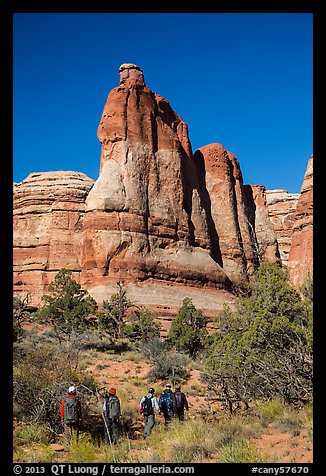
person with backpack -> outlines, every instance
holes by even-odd
[[[187,399],[185,394],[181,391],[181,387],[176,385],[174,394],[176,403],[175,412],[179,420],[183,421],[185,418],[184,412],[185,408],[188,412],[189,411],[189,407]]]
[[[120,401],[116,394],[116,389],[111,387],[105,397],[103,408],[104,427],[105,443],[109,442],[117,445],[119,433],[119,423],[121,415],[120,405]]]
[[[82,408],[81,403],[79,399],[76,395],[76,386],[70,386],[68,390],[68,395],[62,400],[60,408],[60,412],[61,422],[64,429],[64,448],[66,452],[67,450],[73,433],[76,433],[76,438],[78,442],[78,440],[80,427],[82,422]]]
[[[159,406],[160,410],[163,414],[165,422],[165,426],[167,426],[170,422],[175,413],[176,403],[174,394],[171,389],[171,384],[167,383],[169,384],[166,384],[166,388],[162,393],[159,399]]]
[[[148,394],[142,397],[140,401],[139,408],[139,412],[143,415],[144,419],[144,438],[146,439],[150,434],[155,424],[155,413],[154,408],[160,416],[160,409],[156,397],[154,396],[155,392],[154,388],[151,387],[148,392]]]

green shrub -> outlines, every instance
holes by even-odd
[[[301,411],[301,415],[303,424],[303,427],[309,431],[312,431],[313,429],[313,408],[312,404],[306,404]]]
[[[98,451],[98,447],[93,443],[91,437],[87,434],[83,433],[79,435],[78,442],[75,435],[71,438],[67,458],[67,462],[78,463],[89,463],[96,462],[96,455]]]
[[[290,433],[294,436],[298,436],[300,434],[303,424],[302,418],[299,412],[290,409],[286,409],[280,417],[274,421],[273,425],[281,431]]]
[[[183,301],[182,305],[176,317],[172,322],[167,338],[168,342],[176,347],[176,349],[187,352],[190,358],[196,359],[198,352],[204,348],[206,337],[207,339],[208,333],[206,327],[208,320],[203,314],[201,310],[196,309],[191,299],[186,297]]]
[[[202,419],[186,420],[184,422],[174,421],[168,432],[161,427],[151,435],[151,445],[154,449],[159,462],[169,462],[186,463],[200,461],[204,458],[210,456],[216,451],[217,447],[216,440],[217,442],[218,430],[217,425],[209,424]]]
[[[274,399],[260,405],[259,406],[259,413],[261,414],[263,423],[265,425],[272,422],[276,419],[282,416],[284,412],[284,403],[280,400],[278,399]]]
[[[160,324],[156,317],[149,309],[145,308],[137,309],[128,317],[130,322],[124,326],[124,335],[128,337],[132,341],[137,343],[138,342],[143,345],[147,342],[160,337]]]
[[[189,361],[188,357],[175,351],[169,351],[165,349],[159,353],[158,353],[152,358],[152,362],[154,366],[148,373],[147,377],[150,381],[165,380],[170,380],[174,384],[176,381],[189,378],[189,372],[186,367]]]
[[[23,448],[18,448],[14,449],[14,454],[13,454],[15,462],[34,463],[48,463],[52,462],[55,452],[48,446],[42,443],[38,443],[31,446],[27,448],[21,449]]]
[[[110,300],[104,300],[101,311],[97,313],[99,329],[103,331],[107,335],[112,336],[117,339],[124,338],[124,329],[126,325],[126,314],[128,309],[133,306],[132,302],[127,297],[127,291],[120,282],[117,285],[118,289],[116,294],[111,295]]]
[[[237,441],[229,443],[220,448],[218,452],[218,458],[220,462],[229,463],[258,463],[267,462],[262,460],[262,458],[252,445],[250,441],[242,440]]]
[[[80,334],[88,328],[92,326],[92,321],[88,319],[88,316],[93,314],[97,308],[96,301],[91,297],[87,291],[82,289],[80,285],[71,278],[72,271],[63,268],[59,270],[54,279],[49,285],[48,290],[49,294],[41,296],[45,304],[35,313],[40,322],[51,325],[60,344],[64,340],[71,338],[72,333],[76,334]]]
[[[287,403],[308,402],[312,400],[312,363],[313,359],[311,338],[312,324],[312,312],[309,311],[305,301],[299,293],[289,285],[285,271],[275,264],[263,263],[257,270],[248,288],[248,297],[237,297],[233,310],[226,304],[220,315],[220,329],[211,337],[212,345],[206,350],[207,354],[203,378],[220,397],[224,399],[231,412],[235,403],[270,398],[279,398]]]
[[[219,420],[218,424],[218,428],[219,432],[217,436],[217,442],[218,446],[222,446],[236,441],[254,438],[258,437],[261,431],[256,422],[255,424],[251,419],[247,420],[245,417],[236,415],[229,418],[224,418]]]
[[[229,445],[248,440],[257,437],[259,433],[256,426],[252,422],[240,417],[234,417],[220,420],[214,419],[209,421],[198,417],[195,419],[187,419],[183,422],[174,420],[169,428],[168,432],[161,426],[155,428],[150,438],[150,443],[155,452],[158,462],[173,462],[182,463],[199,462],[205,459],[210,458],[214,459],[219,452],[220,448],[225,448]],[[258,461],[258,456],[256,455],[254,461]],[[253,451],[250,445],[249,449]]]
[[[28,445],[34,443],[39,443],[48,444],[50,440],[51,434],[49,426],[47,424],[31,423],[27,423],[29,424],[24,423],[19,425],[14,432],[14,441],[19,445],[23,444]]]

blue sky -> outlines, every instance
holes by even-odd
[[[14,15],[13,71],[14,113],[13,181],[20,182],[31,172],[57,170],[73,170],[83,172],[95,180],[98,176],[101,144],[97,138],[97,129],[108,94],[119,82],[118,68],[123,63],[135,63],[143,69],[147,86],[167,99],[173,108],[187,124],[193,150],[217,141],[238,157],[245,184],[260,184],[269,189],[283,188],[294,194],[300,191],[308,160],[313,151],[313,123],[312,119],[313,73],[312,55],[313,15],[309,13],[78,13],[20,13]]]

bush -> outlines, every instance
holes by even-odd
[[[237,448],[238,451],[237,458],[243,458],[245,462],[249,461],[250,456],[255,461],[259,462],[259,458],[250,443],[247,443],[247,447],[241,443],[248,440],[254,435],[252,424],[244,422],[238,417],[227,419],[207,421],[201,418],[187,419],[184,422],[174,421],[168,432],[162,427],[155,429],[150,438],[151,446],[157,462],[168,462],[185,463],[200,462],[208,458],[215,459],[216,457],[220,458],[220,450],[225,451],[233,449],[233,459]],[[242,453],[240,456],[240,448],[242,448]]]
[[[168,433],[163,427],[151,435],[151,444],[155,451],[158,462],[171,462],[184,463],[197,462],[205,458],[212,456],[219,446],[216,443],[218,435],[218,429],[217,425],[209,424],[201,419],[194,420],[185,420],[184,422],[174,421]]]
[[[263,422],[266,424],[270,423],[274,421],[282,416],[284,412],[284,405],[281,401],[277,399],[273,399],[273,400],[267,402],[260,405],[259,408],[259,412],[262,416]]]
[[[77,386],[78,395],[81,399],[82,403],[87,401],[96,394],[96,382],[91,374],[69,366],[67,362],[67,354],[60,348],[52,346],[29,346],[25,343],[21,348],[20,357],[15,359],[13,374],[13,396],[16,413],[30,422],[48,423],[53,431],[59,433],[61,430],[61,426],[59,414],[59,409],[62,398],[66,396],[68,387],[73,384]]]
[[[205,343],[208,333],[206,327],[207,323],[207,319],[203,314],[201,310],[197,310],[193,304],[191,299],[185,298],[176,318],[172,322],[167,338],[168,342],[175,346],[177,350],[186,351],[190,358],[196,359],[196,357],[199,351],[204,348]]]
[[[152,381],[163,380],[169,380],[174,384],[181,379],[185,379],[189,378],[189,373],[186,367],[188,362],[188,358],[183,355],[173,351],[168,351],[158,355],[154,362],[154,367],[149,371],[147,375],[148,379]]]
[[[18,447],[14,449],[13,457],[15,462],[28,463],[48,463],[52,462],[55,454],[55,451],[48,446],[42,443],[37,443],[25,448]]]
[[[90,296],[86,290],[83,290],[77,282],[71,278],[71,271],[61,268],[48,288],[49,294],[42,297],[42,299],[45,303],[36,313],[37,319],[42,323],[50,324],[53,328],[59,343],[71,336],[72,332],[79,334],[85,331],[88,327],[92,326],[92,321],[87,318],[96,311],[97,307],[96,301]]]
[[[155,315],[149,310],[145,308],[141,309],[138,309],[132,313],[129,319],[130,323],[125,325],[124,330],[124,335],[134,342],[138,342],[143,345],[152,340],[160,337],[160,323],[156,319]]]
[[[217,442],[219,447],[236,441],[254,438],[258,437],[262,431],[255,422],[242,416],[235,415],[229,418],[219,420],[218,425],[219,433],[217,438]]]
[[[49,425],[45,424],[33,423],[23,424],[19,424],[14,431],[14,435],[15,443],[19,444],[28,445],[32,443],[37,443],[48,444],[51,440],[51,433]]]
[[[241,441],[232,442],[226,445],[219,449],[218,454],[218,458],[220,462],[227,463],[260,463],[267,462],[265,458],[264,461],[261,456],[257,452],[250,442],[245,440],[239,440]]]
[[[133,306],[132,302],[127,298],[127,292],[121,283],[118,283],[118,292],[112,295],[109,300],[103,300],[102,311],[97,313],[99,320],[99,328],[104,332],[117,339],[124,338],[124,330],[126,323],[126,314],[128,309]]]
[[[96,446],[92,441],[90,435],[83,433],[79,434],[78,442],[75,435],[72,436],[70,443],[67,457],[67,461],[74,463],[92,463],[96,462],[96,457],[98,450]]]
[[[234,312],[226,305],[220,316],[220,331],[214,335],[212,345],[207,351],[207,357],[203,374],[205,380],[228,405],[231,412],[233,411],[233,403],[241,401],[247,403],[253,399],[281,398],[287,402],[306,402],[312,399],[312,314],[299,294],[286,282],[286,275],[279,266],[264,263],[256,272],[249,288],[250,296],[237,298]]]

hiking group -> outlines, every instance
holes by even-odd
[[[143,415],[144,421],[144,439],[149,436],[155,424],[155,411],[164,417],[165,426],[167,427],[175,415],[181,421],[185,419],[185,415],[184,411],[189,409],[188,401],[185,395],[181,390],[180,386],[176,386],[174,393],[171,388],[171,384],[167,383],[165,389],[161,394],[158,401],[155,395],[155,390],[151,387],[146,395],[141,398],[139,405],[139,412]],[[78,438],[82,420],[82,406],[77,394],[76,386],[70,386],[67,395],[61,402],[60,411],[61,422],[64,430],[64,449],[68,450],[69,443],[73,434]],[[116,389],[112,387],[108,392],[105,392],[102,413],[104,424],[104,434],[105,442],[115,445],[118,443],[121,412],[120,401],[116,394]]]
[[[158,401],[154,395],[155,393],[154,387],[149,388],[148,394],[140,399],[139,410],[143,416],[144,420],[144,437],[147,438],[150,434],[155,424],[155,410],[159,415],[163,414],[166,428],[168,426],[174,416],[178,417],[179,420],[183,421],[185,417],[184,411],[189,409],[188,401],[185,395],[181,390],[180,386],[175,386],[175,392],[172,391],[171,384],[166,384],[166,388],[161,394]]]

